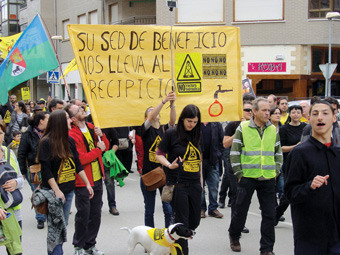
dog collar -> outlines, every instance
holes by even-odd
[[[167,232],[169,236],[172,241],[176,241],[171,235],[169,231],[169,228],[167,228]]]

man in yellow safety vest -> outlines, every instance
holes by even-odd
[[[281,166],[283,161],[279,135],[274,125],[269,122],[270,112],[270,107],[267,99],[260,97],[253,101],[253,118],[240,124],[235,133],[230,153],[230,159],[233,170],[238,179],[238,188],[235,209],[232,215],[231,221],[229,229],[230,245],[231,249],[236,252],[241,252],[241,246],[239,242],[240,235],[246,220],[248,211],[254,191],[256,190],[262,212],[261,232],[260,249],[261,255],[272,255],[275,238],[274,224],[275,220],[275,179],[279,174]]]

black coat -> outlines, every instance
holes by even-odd
[[[288,156],[285,166],[286,181],[284,189],[287,197],[291,203],[291,214],[293,222],[294,240],[300,240],[321,243],[321,242],[332,243],[339,242],[340,217],[340,149],[333,141],[329,148],[311,136],[307,141],[295,147]],[[328,184],[314,190],[311,187],[311,183],[316,175],[324,176],[329,175]]]
[[[22,134],[22,135],[18,151],[18,161],[21,172],[24,176],[27,172],[27,167],[32,166],[30,165],[36,164],[36,158],[37,154],[38,146],[40,139],[38,135],[34,132],[33,131],[32,126],[29,126],[26,132]]]
[[[213,164],[214,164],[221,158],[224,147],[223,146],[223,140],[224,134],[222,126],[220,122],[211,122],[211,143],[209,157],[209,161]],[[201,137],[201,147],[203,150],[204,146],[203,137]]]

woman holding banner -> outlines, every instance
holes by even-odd
[[[176,98],[175,93],[171,91],[156,107],[150,107],[146,109],[145,116],[145,121],[141,127],[141,136],[143,144],[144,155],[143,160],[143,164],[142,175],[146,174],[160,166],[161,166],[156,158],[156,154],[157,146],[161,140],[164,135],[165,131],[170,128],[174,127],[176,119],[176,112],[174,103]],[[154,217],[156,190],[148,191],[141,178],[140,184],[144,199],[145,209],[144,213],[144,217],[145,225],[154,228]],[[170,119],[167,125],[160,125],[160,112],[163,107],[167,102],[170,102]],[[170,224],[172,213],[172,209],[169,203],[165,202],[162,202],[163,209],[165,221],[165,227],[167,228]],[[159,188],[161,194],[163,187]]]
[[[189,228],[195,230],[200,224],[202,184],[202,171],[200,146],[201,132],[201,115],[198,107],[192,104],[186,106],[180,115],[176,129],[171,129],[166,132],[163,139],[160,143],[156,155],[156,159],[166,168],[167,181],[167,185],[174,184],[173,198],[171,203],[174,213],[176,223],[182,223]],[[188,244],[186,239],[180,239],[177,241],[181,246],[185,255],[189,254]]]

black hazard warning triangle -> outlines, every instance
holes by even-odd
[[[189,54],[187,54],[181,68],[179,73],[177,77],[177,81],[196,81],[201,80],[201,77],[198,72]]]

